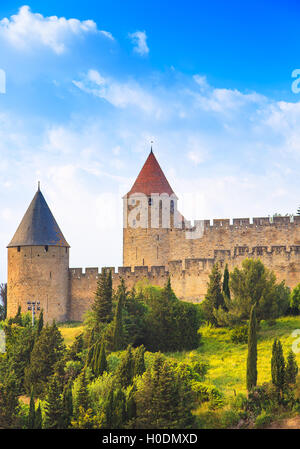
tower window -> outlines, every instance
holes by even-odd
[[[17,249],[18,252],[20,252],[20,246],[18,246]]]
[[[152,206],[152,198],[149,198],[148,201],[148,205],[151,206]]]
[[[171,200],[170,205],[170,209],[171,213],[174,213],[174,200]]]
[[[48,245],[45,245],[45,252],[48,252]]]

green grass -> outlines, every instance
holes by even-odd
[[[200,329],[202,336],[202,345],[196,350],[192,352],[194,357],[209,364],[209,369],[206,378],[206,382],[215,386],[228,397],[240,392],[246,393],[246,372],[247,344],[235,344],[230,341],[230,330],[223,328],[216,329],[208,327],[204,327]],[[271,380],[271,365],[272,346],[274,338],[279,338],[282,342],[284,354],[286,357],[295,339],[291,335],[292,331],[296,329],[300,329],[300,317],[285,317],[277,320],[275,325],[269,327],[266,322],[262,322],[258,335],[258,385]],[[177,359],[183,360],[192,353],[183,352],[181,353],[168,354]],[[296,355],[298,365],[300,366],[300,353]]]
[[[178,360],[183,360],[187,358],[192,354],[194,358],[209,364],[209,369],[206,378],[205,383],[211,384],[215,386],[228,397],[240,392],[246,393],[246,372],[247,344],[235,344],[230,341],[230,330],[225,328],[220,328],[202,327],[200,331],[202,335],[202,344],[197,350],[190,352],[181,352],[166,354]],[[291,335],[292,331],[296,329],[300,329],[300,317],[285,317],[277,320],[275,325],[269,326],[266,322],[262,322],[260,328],[258,335],[258,385],[271,380],[271,366],[270,368],[273,341],[275,337],[280,339],[282,343],[285,357],[286,357],[294,340]],[[74,341],[75,337],[83,331],[84,327],[82,323],[64,323],[58,326],[65,340],[65,344],[68,346]],[[300,369],[300,352],[296,357]]]
[[[83,332],[84,328],[83,324],[80,322],[72,322],[68,323],[62,323],[58,325],[60,331],[64,339],[66,346],[70,346],[78,335]]]

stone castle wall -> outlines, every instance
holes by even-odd
[[[244,246],[235,247],[233,251],[229,250],[215,250],[212,258],[199,258],[170,261],[168,271],[164,266],[136,267],[132,271],[131,267],[120,267],[117,273],[112,267],[113,283],[113,288],[117,288],[122,276],[128,288],[132,288],[139,280],[147,279],[152,285],[164,286],[169,276],[174,290],[179,299],[194,302],[201,302],[204,298],[206,293],[208,278],[214,263],[218,262],[222,269],[227,262],[230,270],[240,265],[246,257],[260,259],[265,266],[275,272],[278,281],[285,280],[288,286],[293,287],[300,282],[300,246],[295,245],[290,247],[278,245],[274,246],[258,246],[251,248]],[[87,268],[84,274],[81,268],[70,269],[70,283],[71,301],[70,320],[81,321],[85,312],[92,304],[99,274],[98,268]]]
[[[8,248],[8,308],[7,313],[9,317],[14,316],[17,312],[19,304],[23,313],[27,312],[28,308],[27,301],[33,301],[40,302],[40,308],[43,309],[45,321],[51,322],[54,318],[57,321],[67,321],[69,314],[69,281],[68,277],[69,263],[69,248],[51,246],[47,247],[43,246],[25,246]]]
[[[193,233],[195,228],[191,226],[187,229],[165,228],[150,229],[124,229],[124,266],[115,271],[112,267],[113,287],[116,288],[123,276],[128,289],[132,288],[139,280],[147,279],[153,285],[163,286],[170,275],[174,291],[181,300],[196,302],[202,301],[206,293],[208,278],[214,263],[218,261],[222,269],[227,262],[230,270],[240,265],[246,257],[259,258],[270,269],[274,271],[279,281],[284,280],[291,289],[300,282],[300,217],[274,217],[273,222],[268,218],[242,219],[224,220],[204,221],[204,232],[201,238],[193,239],[186,239],[186,232]],[[46,321],[63,321],[68,320],[81,321],[93,302],[99,273],[98,268],[69,268],[69,248],[34,246],[35,247],[8,248],[8,316],[14,316],[20,303],[23,312],[27,310],[27,301],[40,301],[45,314]]]

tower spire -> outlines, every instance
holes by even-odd
[[[128,195],[135,193],[142,193],[146,195],[150,195],[154,193],[162,194],[163,193],[170,195],[174,194],[174,193],[159,164],[153,152],[152,145],[151,146],[151,150],[149,155],[134,184],[131,189],[128,193]]]

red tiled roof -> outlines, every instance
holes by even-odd
[[[169,195],[174,194],[174,193],[161,168],[151,149],[151,151],[133,186],[128,193],[128,195],[135,193],[143,193],[147,195],[151,195],[153,193],[157,193],[159,194],[166,193]]]

